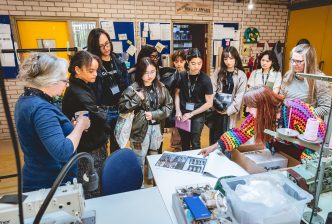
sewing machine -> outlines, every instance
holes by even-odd
[[[291,168],[287,171],[288,173],[288,177],[296,183],[302,188],[307,191],[311,193],[314,193],[315,189],[315,185],[314,183],[317,170],[318,163],[318,159],[314,159],[316,160],[305,161],[304,164],[299,165]],[[322,165],[321,167],[324,171],[322,184],[321,193],[332,191],[332,157],[330,156],[328,157],[323,157],[322,160]]]
[[[82,185],[74,179],[73,183],[68,183],[65,185],[58,188],[47,209],[41,223],[83,223],[95,223],[95,211],[90,211],[86,212],[85,209],[84,197]],[[27,196],[23,203],[23,209],[24,213],[25,223],[32,223],[39,209],[50,189],[41,189],[41,190],[30,192],[26,194]],[[0,224],[13,224],[19,223],[18,206],[13,204],[8,204],[0,203]]]

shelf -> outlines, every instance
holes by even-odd
[[[193,47],[191,47],[172,47],[175,49],[189,49]]]
[[[299,75],[306,78],[314,79],[324,81],[332,82],[332,76],[322,75],[311,74],[301,73],[296,73]]]
[[[174,39],[174,42],[191,42],[193,41],[188,39],[186,40],[182,40]]]
[[[313,150],[317,152],[318,151],[321,149],[321,145],[317,144],[314,144],[301,141],[299,139],[291,137],[284,136],[279,134],[276,132],[272,131],[268,129],[265,129],[264,132],[265,133],[275,138],[279,138],[280,139],[285,140],[294,144],[300,145]]]

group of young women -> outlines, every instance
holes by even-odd
[[[143,46],[137,58],[137,64],[128,72],[122,59],[112,52],[112,42],[108,34],[98,27],[89,33],[87,51],[79,51],[71,58],[69,67],[66,61],[48,54],[33,54],[21,64],[19,77],[27,83],[22,95],[16,103],[15,114],[18,135],[24,155],[23,180],[24,192],[50,187],[63,166],[75,152],[89,152],[95,160],[95,166],[100,176],[103,164],[108,155],[106,143],[110,142],[111,153],[119,148],[114,135],[115,124],[120,113],[135,112],[130,137],[130,146],[136,154],[143,170],[146,155],[161,152],[164,127],[170,127],[172,131],[172,145],[183,150],[199,149],[202,130],[209,113],[213,119],[210,128],[210,146],[201,150],[201,154],[207,155],[218,147],[224,152],[229,151],[255,136],[256,141],[271,143],[271,139],[262,132],[266,128],[272,129],[288,125],[289,107],[293,109],[290,127],[303,132],[306,120],[310,117],[323,117],[328,113],[330,100],[329,88],[323,82],[307,80],[297,76],[298,72],[321,74],[316,65],[314,48],[306,43],[298,46],[292,50],[291,69],[282,80],[277,59],[272,51],[263,52],[260,57],[260,67],[252,73],[248,82],[243,70],[241,59],[235,47],[224,48],[220,66],[210,78],[202,70],[203,58],[198,49],[192,49],[187,52],[180,51],[173,54],[172,58],[175,68],[162,68],[159,64],[159,54],[153,46]],[[68,175],[65,181],[77,177],[81,182],[87,165],[83,159]],[[235,128],[244,101],[250,114],[239,129]],[[191,131],[174,128],[175,120],[184,122],[191,120]],[[66,87],[62,103],[62,111],[52,104],[52,97],[61,95]],[[87,198],[99,196],[101,192],[100,188],[94,192],[84,192]],[[77,111],[88,111],[88,116],[74,116]],[[299,121],[299,113],[306,112],[306,116],[302,116],[300,125],[292,121]],[[323,121],[320,127],[320,135],[323,135],[325,128]],[[284,96],[278,95],[280,88]],[[304,149],[299,149],[298,157]],[[67,67],[70,75],[68,80]]]

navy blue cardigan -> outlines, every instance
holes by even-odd
[[[66,136],[72,132],[73,126],[68,118],[56,107],[39,95],[21,96],[17,101],[15,109],[15,119],[18,135],[23,153],[24,153],[24,164],[22,173],[23,179],[23,190],[24,192],[36,190],[43,188],[50,188],[63,166],[75,152],[73,144]],[[74,166],[67,175],[63,182],[71,181],[76,176],[77,170],[77,166]]]

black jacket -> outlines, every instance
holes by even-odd
[[[90,152],[98,148],[107,143],[110,131],[106,121],[106,115],[105,111],[97,106],[95,94],[90,86],[80,79],[78,79],[71,75],[70,80],[70,86],[66,90],[62,103],[62,110],[65,115],[71,120],[74,116],[75,112],[85,110],[89,111],[89,116],[91,121],[91,125],[87,132],[83,132],[78,148],[78,152]]]

